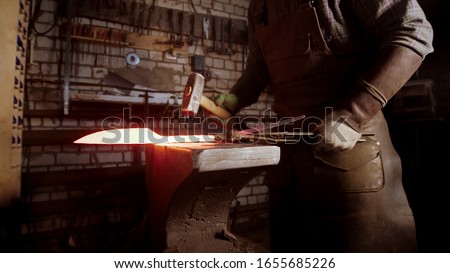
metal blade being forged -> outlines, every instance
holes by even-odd
[[[160,135],[148,128],[125,128],[123,129],[113,129],[96,132],[85,136],[73,142],[76,144],[107,144],[111,145],[124,144],[154,144],[177,143],[206,142],[215,142],[215,135],[174,135],[168,136]]]
[[[271,129],[279,127],[285,125],[293,123],[297,121],[305,118],[305,115],[301,115],[299,116],[287,118],[283,118],[278,122],[274,123],[270,123],[268,126],[266,123],[261,123],[254,127],[247,129],[235,132],[235,134],[245,135],[249,135],[257,133],[266,133],[271,131]]]

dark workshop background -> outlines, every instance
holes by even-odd
[[[1,3],[0,30],[0,79],[4,96],[0,105],[0,252],[126,252],[145,251],[145,233],[142,228],[147,207],[145,184],[145,155],[142,146],[124,145],[74,145],[72,141],[86,134],[106,128],[114,123],[118,126],[148,125],[159,133],[181,133],[199,129],[191,124],[183,124],[177,112],[188,75],[194,70],[206,76],[205,95],[211,98],[229,90],[240,76],[246,57],[246,12],[249,0],[206,0],[150,1],[116,0],[106,1],[8,0]],[[395,145],[403,161],[404,184],[416,219],[419,248],[420,252],[450,252],[450,227],[446,219],[450,205],[448,201],[449,179],[447,158],[450,154],[450,145],[448,141],[450,110],[450,39],[445,27],[450,4],[444,0],[421,0],[420,2],[435,30],[435,52],[429,55],[417,72],[385,109]],[[230,215],[232,231],[267,245],[267,189],[262,175],[250,181],[235,198]],[[265,92],[256,104],[241,111],[240,116],[265,117],[273,99]],[[202,19],[206,16],[210,19],[209,36],[207,40],[202,30]],[[126,61],[136,61],[136,55],[140,61],[135,65],[127,65]]]

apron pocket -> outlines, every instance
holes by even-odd
[[[341,152],[319,153],[315,152],[314,165],[314,171],[316,180],[315,185],[321,191],[336,193],[347,193],[376,192],[382,189],[384,185],[384,178],[382,164],[381,160],[379,143],[369,137],[363,142],[357,143],[353,149]]]

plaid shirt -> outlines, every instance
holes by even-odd
[[[422,10],[416,0],[316,0],[314,2],[323,36],[332,52],[337,55],[355,54],[374,54],[383,47],[390,45],[404,46],[414,51],[423,58],[433,51],[432,43],[433,31]],[[260,93],[270,83],[270,76],[254,39],[254,31],[257,18],[261,11],[264,1],[266,1],[269,24],[272,17],[284,16],[292,12],[299,3],[308,2],[303,0],[251,0],[248,13],[249,27],[249,46],[250,54],[247,60],[247,67],[238,83],[233,87],[231,92],[237,94],[240,100],[240,106],[244,107],[256,102]]]

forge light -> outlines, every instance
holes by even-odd
[[[73,142],[76,144],[148,144],[180,143],[205,142],[214,142],[216,138],[212,135],[184,135],[164,136],[157,133],[148,128],[124,128],[122,129],[115,129],[99,131],[82,137]]]

